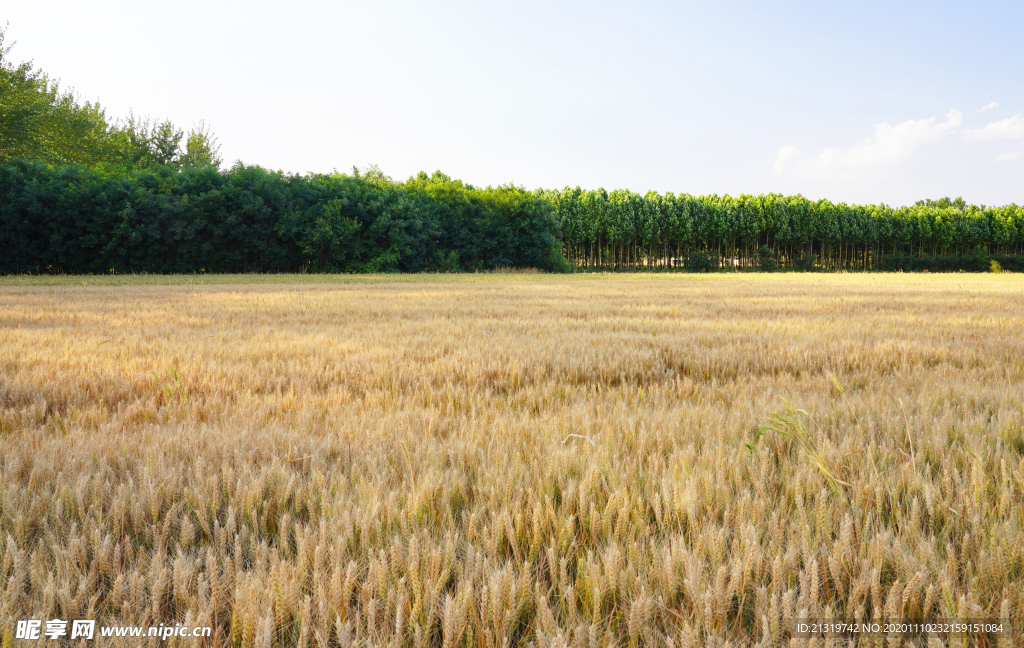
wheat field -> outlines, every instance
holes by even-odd
[[[774,646],[807,644],[789,636],[792,618],[996,618],[1024,624],[1024,283],[1015,275],[517,275],[224,279],[206,283],[144,279],[5,280],[0,286],[0,635],[6,648],[19,618],[95,618],[101,623],[210,625],[214,637],[141,645],[325,646]]]

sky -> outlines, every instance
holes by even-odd
[[[574,186],[699,194],[783,193],[855,203],[911,204],[917,199],[961,196],[974,204],[1024,203],[1024,2],[736,1],[695,2],[528,0],[512,1],[377,0],[373,2],[188,0],[138,2],[123,0],[0,0],[12,61],[28,60],[89,101],[99,100],[111,118],[133,114],[170,120],[187,129],[202,120],[217,134],[224,159],[297,173],[343,171],[375,165],[397,180],[435,169],[478,186],[512,183],[529,188]]]

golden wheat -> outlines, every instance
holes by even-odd
[[[97,618],[102,625],[213,625],[213,645],[266,646],[778,646],[790,641],[788,622],[795,617],[984,617],[1024,622],[1024,283],[1005,275],[507,276],[259,283],[108,286],[102,282],[9,280],[0,289],[0,629],[6,647],[18,618]]]

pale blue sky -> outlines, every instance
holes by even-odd
[[[580,2],[569,0],[506,2],[387,1],[355,3],[300,0],[289,2],[186,0],[141,3],[122,0],[0,0],[0,20],[7,21],[14,60],[29,59],[88,99],[99,98],[111,115],[147,114],[188,126],[203,118],[219,136],[225,158],[297,172],[343,170],[375,163],[395,179],[437,169],[479,185],[513,182],[530,188],[572,185],[697,193],[756,193],[776,191],[855,202],[911,203],[918,198],[961,195],[978,204],[1024,203],[1024,2]]]

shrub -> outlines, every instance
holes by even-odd
[[[804,254],[794,260],[794,265],[796,269],[805,272],[811,272],[816,269],[817,255],[811,254]]]
[[[711,255],[703,253],[694,253],[689,256],[686,263],[686,269],[695,272],[710,272],[719,269],[720,263],[717,255]]]
[[[757,252],[757,266],[761,271],[768,272],[774,271],[777,267],[777,263],[771,249],[766,245],[762,245]]]

